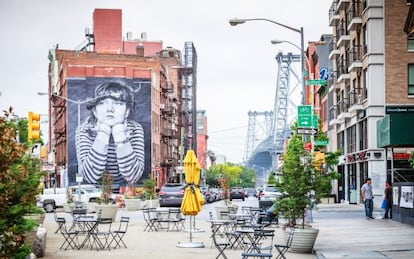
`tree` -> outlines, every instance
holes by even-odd
[[[338,158],[341,152],[333,152],[335,153],[326,152],[326,168],[331,171],[327,171],[320,167],[316,168],[310,153],[304,149],[303,145],[302,136],[294,133],[289,141],[286,152],[284,154],[284,162],[282,168],[281,180],[278,184],[282,193],[282,197],[276,201],[276,212],[285,216],[288,220],[289,224],[293,226],[297,224],[297,219],[302,219],[302,228],[304,225],[304,220],[306,211],[312,204],[314,197],[310,194],[315,193],[316,199],[330,192],[330,188],[331,180],[338,178],[338,174],[332,170],[334,165],[338,163]],[[292,131],[296,133],[297,124],[292,125]],[[324,139],[323,133],[321,136],[316,136],[316,139]],[[317,147],[315,150],[319,150]]]
[[[31,253],[31,247],[25,244],[25,234],[36,227],[36,223],[34,220],[26,219],[22,216],[35,212],[40,212],[36,205],[36,197],[41,176],[44,175],[40,172],[38,160],[30,157],[27,153],[27,143],[23,144],[16,141],[18,127],[15,122],[8,119],[14,114],[11,107],[8,111],[4,111],[4,116],[0,117],[0,205],[0,244],[0,258],[24,258]]]

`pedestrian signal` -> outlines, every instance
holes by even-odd
[[[39,113],[29,112],[28,115],[28,138],[29,142],[31,140],[40,139],[40,115]]]

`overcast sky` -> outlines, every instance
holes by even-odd
[[[253,21],[234,27],[229,25],[228,20],[235,17],[242,18],[267,18],[295,28],[304,27],[305,43],[319,40],[322,34],[333,33],[328,23],[328,14],[332,0],[210,0],[206,1],[188,0],[165,1],[161,0],[86,0],[0,0],[0,30],[1,34],[0,47],[0,73],[2,80],[0,87],[0,109],[4,110],[11,105],[18,116],[27,117],[28,110],[47,114],[47,96],[37,96],[37,92],[47,92],[48,80],[48,50],[59,44],[60,49],[75,49],[84,39],[85,27],[93,28],[92,17],[95,8],[109,8],[122,9],[123,35],[133,31],[134,38],[138,38],[142,32],[147,32],[147,40],[162,40],[164,47],[170,46],[183,51],[185,41],[193,41],[198,55],[197,88],[198,109],[207,110],[209,136],[208,148],[216,153],[225,155],[230,162],[242,162],[245,150],[247,133],[248,111],[268,111],[273,110],[277,76],[277,64],[274,57],[280,51],[300,54],[296,48],[288,44],[270,45],[270,39],[288,40],[300,46],[300,34],[271,23],[262,21]]]

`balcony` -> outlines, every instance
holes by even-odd
[[[347,23],[344,21],[343,21],[339,23],[336,29],[336,34],[337,46],[338,48],[343,45],[344,45],[350,41],[350,37],[349,33],[347,29]]]
[[[349,49],[348,54],[349,65],[348,70],[350,72],[360,69],[362,69],[362,46],[360,45],[356,45],[354,46],[353,46]]]
[[[338,0],[337,8],[338,10],[345,9],[348,7],[350,0]]]
[[[165,104],[161,103],[160,106],[161,113],[164,114],[170,115],[175,114],[175,110],[171,104]]]
[[[337,79],[338,77],[337,83],[339,84],[344,81],[350,79],[350,76],[348,72],[347,65],[347,61],[344,59],[342,58],[338,60],[337,67]]]
[[[338,1],[336,0],[334,1],[333,1],[329,10],[329,25],[332,26],[340,19],[339,13],[337,7]]]
[[[329,108],[329,126],[333,126],[339,124],[340,124],[344,121],[339,120],[337,117],[337,105],[334,105]]]
[[[328,87],[328,92],[331,92],[335,90],[335,89],[339,89],[340,87],[338,83],[337,82],[337,75],[336,71],[332,71],[332,73],[329,77],[327,81],[327,84],[329,88]]]
[[[334,56],[338,56],[340,55],[340,51],[339,50],[336,46],[336,43],[333,37],[329,43],[329,59],[332,60]]]
[[[348,111],[351,112],[362,110],[364,109],[363,105],[362,104],[362,94],[361,94],[357,91],[356,90],[358,89],[354,89],[354,91],[349,93],[349,96],[350,106]]]
[[[347,119],[352,117],[352,115],[350,111],[348,110],[349,108],[349,100],[346,98],[343,99],[339,101],[338,100],[338,105],[339,113],[337,117],[338,120],[342,120]]]
[[[347,16],[349,23],[347,28],[349,29],[347,30],[355,30],[361,26],[362,24],[362,2],[357,0],[355,1],[353,1],[352,6],[351,4],[349,8],[347,11]]]

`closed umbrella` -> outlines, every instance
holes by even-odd
[[[198,214],[201,210],[202,205],[204,201],[202,195],[198,186],[200,182],[200,170],[201,168],[197,158],[193,150],[188,150],[186,154],[185,158],[183,162],[184,164],[185,180],[187,184],[184,194],[183,200],[181,206],[181,210],[184,215],[194,216]]]
[[[176,246],[183,247],[204,247],[204,244],[200,243],[192,243],[192,236],[191,221],[201,210],[204,202],[203,197],[200,190],[198,186],[200,182],[200,173],[201,167],[195,154],[194,150],[188,150],[185,157],[183,161],[184,167],[186,186],[181,206],[181,212],[185,215],[190,216],[190,243],[180,243]]]

